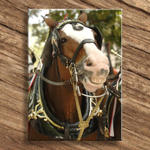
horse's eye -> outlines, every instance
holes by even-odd
[[[61,38],[61,43],[64,43],[68,40],[66,38]]]

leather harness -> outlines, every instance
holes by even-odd
[[[86,101],[86,106],[85,113],[82,117],[81,109],[78,103],[79,88],[77,84],[78,82],[78,76],[76,70],[76,66],[75,62],[78,55],[80,51],[84,44],[88,43],[92,43],[96,44],[94,40],[90,39],[86,39],[81,42],[77,48],[72,58],[70,59],[63,55],[62,47],[61,45],[59,31],[63,26],[69,23],[72,24],[79,23],[83,24],[83,23],[77,20],[66,20],[55,27],[51,34],[51,44],[55,55],[53,56],[55,57],[59,56],[61,61],[65,66],[65,67],[69,69],[71,75],[71,79],[66,81],[58,82],[51,81],[44,77],[44,73],[45,67],[44,65],[36,70],[37,77],[33,86],[31,94],[29,97],[29,103],[30,101],[29,108],[29,112],[28,119],[31,120],[36,120],[39,127],[39,130],[43,130],[41,132],[47,135],[53,136],[53,137],[61,139],[66,138],[71,139],[75,139],[79,140],[83,137],[89,134],[95,130],[96,130],[97,126],[95,126],[96,122],[96,116],[100,116],[105,118],[104,124],[104,135],[107,139],[109,136],[108,130],[109,126],[107,120],[106,122],[107,118],[104,116],[106,109],[103,113],[100,107],[100,106],[107,92],[106,90],[104,94],[103,94],[98,97],[102,97],[100,99],[96,101],[96,105],[93,107],[91,111],[90,112],[92,100],[98,99],[93,94],[88,92],[85,90],[86,96],[87,94]],[[62,122],[55,118],[46,105],[46,104],[43,92],[43,81],[44,81],[49,84],[57,86],[68,85],[72,85],[74,93],[79,120],[79,122],[72,124]],[[101,39],[102,38],[100,33],[98,29],[97,28],[93,28],[97,33],[97,39]],[[118,91],[117,95],[110,87],[109,91],[116,94],[120,99],[120,94]],[[101,41],[97,41],[99,47],[101,47]],[[108,97],[104,106],[107,104]],[[89,97],[94,97],[92,98]]]

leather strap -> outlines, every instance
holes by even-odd
[[[92,39],[84,39],[79,45],[76,50],[70,62],[73,63],[75,63],[75,61],[80,51],[84,44],[88,43],[92,43],[96,44],[94,40]]]
[[[47,83],[55,86],[62,86],[67,85],[71,85],[71,84],[70,80],[68,80],[60,82],[52,81],[44,77],[40,71],[38,70],[36,70],[35,73],[40,76],[41,79]]]

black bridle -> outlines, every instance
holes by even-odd
[[[102,37],[100,32],[98,28],[96,27],[91,27],[87,26],[80,21],[78,20],[65,20],[57,25],[51,32],[49,36],[50,36],[50,40],[47,42],[50,42],[51,46],[50,52],[53,57],[53,59],[57,57],[57,55],[60,59],[63,65],[67,68],[69,68],[69,67],[74,70],[74,76],[76,76],[78,75],[75,75],[77,63],[76,65],[76,59],[81,49],[83,48],[84,44],[89,43],[98,44],[98,46],[101,50],[102,42]],[[72,58],[69,58],[63,54],[61,39],[60,33],[59,33],[62,28],[67,24],[72,24],[74,30],[76,28],[76,30],[78,30],[83,30],[79,28],[77,29],[76,26],[74,26],[78,23],[95,31],[97,35],[96,37],[96,41],[92,39],[85,39],[81,41],[76,49]],[[47,83],[52,85],[57,86],[71,85],[71,80],[72,79],[63,81],[55,82],[57,81],[52,81],[46,78],[41,74],[39,70],[35,70],[36,72],[41,78],[43,80]],[[109,86],[108,90],[118,97],[120,97],[121,93],[116,91],[112,88]],[[111,70],[113,70],[111,63],[111,60],[108,52],[108,57]],[[119,72],[116,76],[112,76],[114,77],[110,80],[112,80],[119,77],[117,76],[121,73]],[[107,82],[103,84],[105,85],[106,84],[107,86]],[[112,74],[113,74],[113,72],[109,72]],[[109,81],[109,76],[107,80]],[[52,54],[53,52],[53,56]],[[73,77],[75,78],[77,77]]]
[[[81,49],[83,48],[84,44],[89,43],[98,44],[98,47],[101,48],[102,42],[102,38],[101,34],[98,29],[99,28],[93,27],[89,27],[82,23],[81,21],[77,20],[65,20],[57,25],[50,34],[48,38],[51,46],[49,47],[51,47],[49,51],[50,51],[50,54],[52,57],[51,63],[53,60],[57,60],[54,58],[59,57],[62,63],[65,67],[70,69],[73,70],[74,73],[76,72],[76,68],[77,64],[76,63],[76,59]],[[68,57],[64,55],[62,47],[62,39],[59,32],[66,24],[72,24],[73,28],[73,29],[78,30],[78,31],[83,29],[84,28],[78,28],[81,27],[83,26],[80,26],[77,28],[75,25],[78,23],[93,30],[97,33],[96,40],[98,41],[96,41],[92,39],[85,39],[81,41],[76,49],[72,58],[68,58]],[[41,74],[39,70],[36,70],[36,72],[41,78],[43,80],[49,84],[56,86],[71,85],[72,81],[72,79],[64,81],[58,82],[52,81],[46,78]],[[72,77],[74,78],[78,78],[77,77],[78,76],[74,74],[76,77]],[[57,67],[58,69],[58,66]]]
[[[81,41],[76,49],[72,58],[69,58],[63,54],[62,47],[61,38],[59,32],[59,30],[63,28],[66,24],[72,24],[73,28],[76,28],[73,26],[77,23],[80,23],[82,25],[87,26],[85,25],[81,22],[76,20],[67,20],[63,22],[56,26],[55,29],[53,29],[52,33],[51,42],[54,54],[56,55],[54,56],[59,56],[60,59],[63,64],[67,67],[71,66],[69,65],[71,64],[75,64],[76,60],[77,57],[81,49],[83,48],[84,44],[89,43],[97,44],[96,43],[96,41],[92,39],[85,39]],[[83,30],[81,29],[75,29],[78,30]]]

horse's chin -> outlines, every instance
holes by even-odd
[[[89,79],[85,78],[87,79],[82,81],[82,82],[85,89],[90,92],[96,92],[96,90],[101,89],[103,87],[103,83],[105,82],[97,83],[99,84],[95,83],[97,84],[92,83]]]

